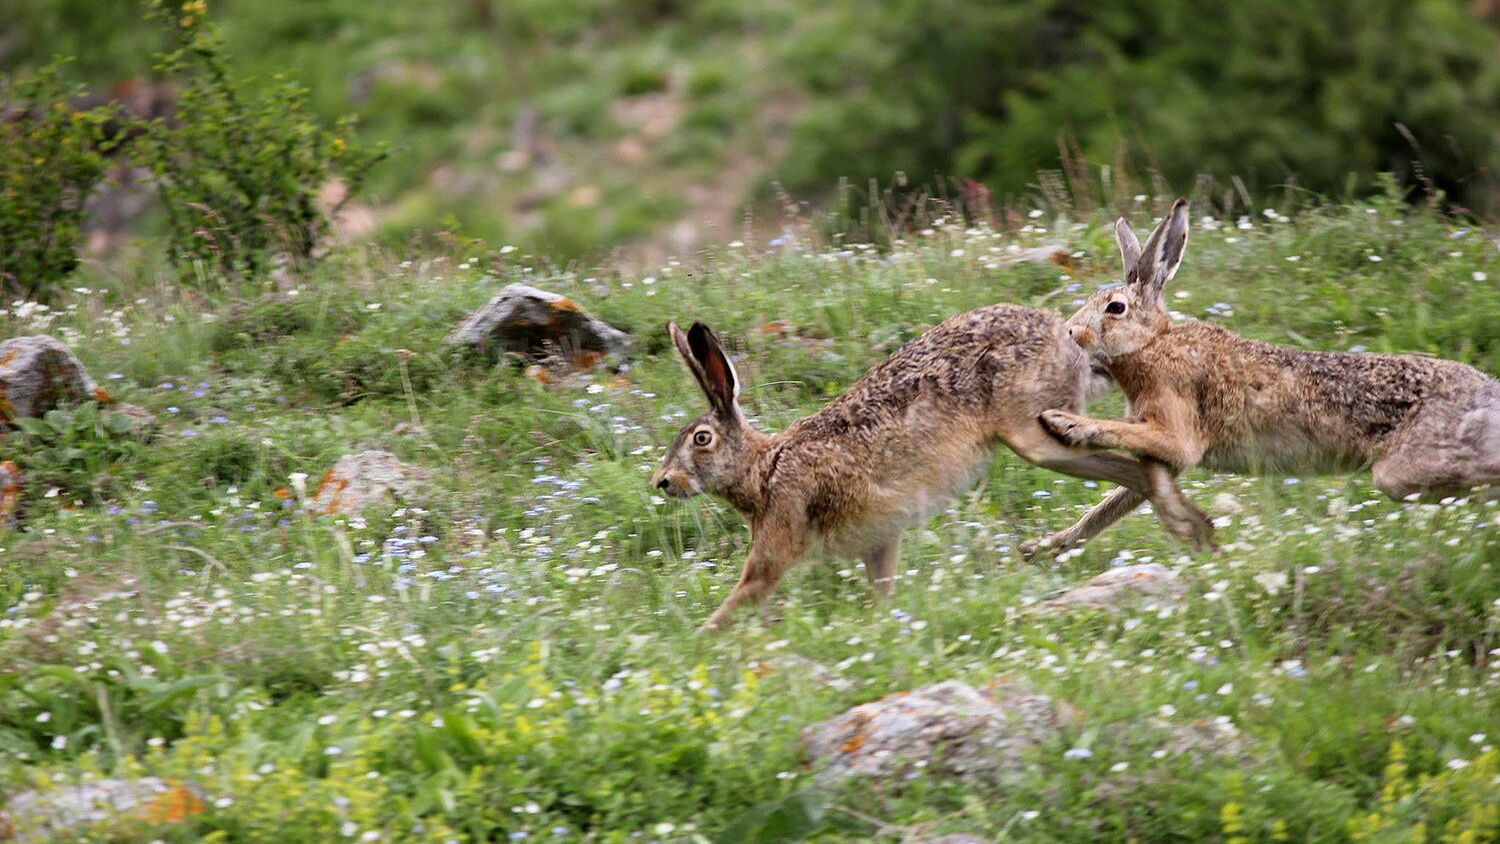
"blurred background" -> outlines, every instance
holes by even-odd
[[[773,230],[788,210],[860,213],[875,201],[898,209],[915,196],[948,197],[997,216],[1043,196],[1105,205],[1136,193],[1192,192],[1230,206],[1301,191],[1337,198],[1372,192],[1385,172],[1411,197],[1439,196],[1448,208],[1483,216],[1496,210],[1500,130],[1500,4],[1492,0],[1362,0],[1358,2],[1151,0],[525,0],[214,0],[206,15],[220,28],[233,72],[267,82],[288,71],[308,89],[312,112],[327,123],[355,113],[361,141],[389,143],[391,152],[340,216],[343,237],[403,239],[436,231],[525,247],[561,259],[633,256],[650,260]],[[165,47],[163,31],[131,0],[3,0],[0,72],[33,72],[60,54],[76,57],[63,74],[88,86],[93,103],[117,99],[128,113],[149,117],[170,113],[174,84],[154,68],[153,55]],[[90,244],[107,252],[112,234],[150,220],[150,202],[124,194]]]

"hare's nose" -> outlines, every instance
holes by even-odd
[[[657,482],[656,486],[658,489],[665,490],[668,488],[669,483],[668,479],[664,478]]]

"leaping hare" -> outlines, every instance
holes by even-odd
[[[1116,222],[1116,235],[1126,268],[1125,285],[1100,291],[1066,322],[1069,334],[1114,377],[1130,402],[1125,420],[1099,420],[1055,408],[1042,413],[1042,423],[1064,442],[1081,448],[1122,449],[1182,471],[1200,465],[1217,471],[1316,474],[1372,469],[1375,486],[1396,500],[1464,495],[1480,487],[1500,492],[1500,383],[1465,364],[1416,356],[1298,351],[1247,339],[1205,322],[1170,323],[1162,293],[1183,259],[1188,233],[1188,204],[1179,198],[1142,248],[1124,219]],[[1044,541],[1051,548],[1067,547],[1084,534],[1091,536],[1141,502],[1138,494],[1120,488],[1072,527]]]
[[[685,335],[675,324],[667,325],[680,356],[708,399],[711,410],[681,429],[651,483],[675,498],[707,492],[732,504],[750,524],[752,545],[739,582],[701,629],[718,629],[741,602],[764,600],[785,572],[819,542],[833,556],[859,556],[876,591],[888,596],[896,572],[902,531],[929,516],[982,473],[998,440],[1032,463],[1075,476],[1122,484],[1152,500],[1171,533],[1200,547],[1210,544],[1211,526],[1174,486],[1169,472],[1120,454],[1087,452],[1065,446],[1048,434],[1037,421],[1042,410],[1059,407],[1082,409],[1091,373],[1084,353],[1067,336],[1057,314],[997,304],[954,317],[904,346],[829,405],[772,436],[757,431],[749,425],[739,405],[740,379],[712,330],[696,322]]]

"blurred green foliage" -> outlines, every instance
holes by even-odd
[[[821,5],[823,24],[805,27],[790,51],[817,103],[801,126],[786,173],[792,185],[826,185],[830,176],[909,173],[920,182],[935,173],[980,179],[1005,192],[1023,191],[1039,170],[1061,167],[1066,156],[1095,165],[1121,163],[1134,172],[1157,171],[1181,189],[1199,174],[1241,178],[1257,193],[1290,183],[1328,194],[1374,187],[1374,173],[1395,172],[1413,186],[1425,185],[1481,207],[1492,201],[1492,174],[1500,167],[1495,118],[1500,112],[1500,35],[1455,0],[1385,0],[1329,4],[1274,0],[1226,4],[1156,0],[977,2],[970,0],[842,0]]]
[[[0,120],[0,293],[30,298],[67,276],[77,266],[86,198],[105,176],[107,162],[103,150],[113,143],[105,140],[104,128],[112,113],[107,108],[72,111],[63,104],[70,91],[59,79],[59,65],[53,64],[32,76],[18,78],[10,91],[0,86],[0,118],[13,112],[13,118]]]
[[[335,179],[346,197],[359,189],[369,169],[383,158],[385,152],[352,144],[352,121],[341,121],[336,130],[324,129],[308,111],[305,90],[289,76],[278,76],[271,86],[253,91],[235,76],[225,56],[221,39],[204,18],[205,0],[195,0],[153,15],[172,36],[174,49],[160,58],[156,68],[179,83],[175,113],[170,121],[156,120],[144,127],[145,142],[137,145],[136,156],[151,170],[168,222],[168,247],[172,259],[211,267],[233,277],[255,277],[279,254],[297,262],[310,262],[330,232],[330,202],[320,200],[319,190]]]
[[[1062,171],[1067,189],[1120,196],[1188,190],[1206,175],[1216,193],[1244,206],[1288,186],[1342,198],[1379,192],[1376,174],[1393,171],[1410,195],[1436,195],[1482,215],[1495,210],[1500,104],[1500,29],[1493,13],[1463,0],[1387,0],[1334,4],[1257,0],[1224,6],[1193,0],[824,0],[770,0],[750,5],[717,0],[464,0],[452,3],[268,0],[216,0],[209,14],[221,26],[237,77],[266,80],[290,69],[306,87],[305,106],[324,124],[358,111],[363,138],[393,144],[395,156],[372,174],[368,189],[384,208],[377,225],[390,238],[428,232],[448,218],[467,236],[518,243],[566,259],[657,236],[679,221],[735,227],[746,204],[773,199],[770,183],[783,182],[798,196],[825,197],[841,179],[914,189],[972,177],[1010,201],[1051,189],[1039,171]],[[73,73],[99,90],[153,74],[150,57],[170,40],[140,18],[146,0],[22,0],[0,70],[40,67],[58,53],[78,55]]]

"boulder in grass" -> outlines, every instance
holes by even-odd
[[[629,336],[588,313],[569,298],[522,284],[509,284],[485,305],[467,318],[447,336],[444,344],[469,347],[481,355],[497,358],[504,353],[514,353],[536,360],[561,358],[574,368],[587,370],[606,358],[622,359],[629,348]]]
[[[65,402],[82,402],[92,400],[104,405],[110,401],[109,395],[92,380],[77,357],[61,342],[49,335],[14,337],[0,343],[0,425],[18,418],[37,417]]]
[[[147,442],[155,438],[159,430],[159,422],[155,415],[138,406],[122,402],[109,404],[108,413],[124,420],[126,433],[133,438],[142,442]]]
[[[803,739],[821,783],[828,784],[857,777],[897,783],[919,769],[924,776],[993,785],[1010,783],[1024,770],[1024,756],[1058,737],[1062,729],[1078,718],[1071,707],[1020,682],[997,682],[979,690],[963,682],[949,680],[864,704],[803,731]]]
[[[1143,606],[1165,607],[1175,605],[1186,591],[1185,585],[1169,568],[1157,563],[1148,563],[1113,568],[1098,575],[1076,588],[1037,604],[1034,609],[1041,612],[1059,612],[1079,608],[1116,609],[1126,602],[1134,601]]]
[[[68,840],[104,830],[114,836],[132,824],[158,825],[180,823],[204,811],[203,792],[197,785],[147,777],[135,780],[108,779],[41,790],[27,790],[11,797],[0,814],[0,841],[37,842]]]
[[[370,450],[341,457],[323,476],[310,502],[311,509],[321,515],[357,515],[373,505],[389,500],[401,502],[411,500],[427,479],[426,473],[404,463],[388,452],[377,450]]]

